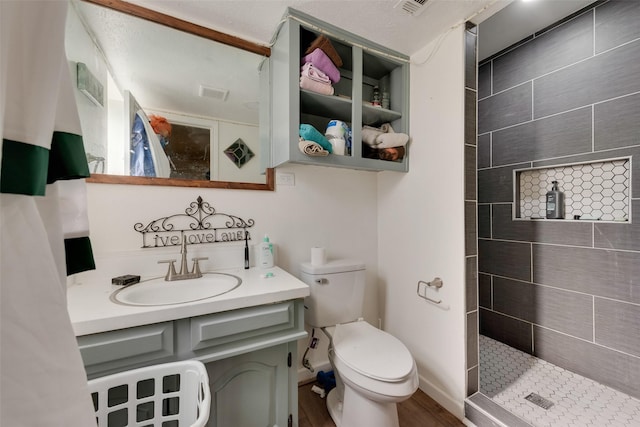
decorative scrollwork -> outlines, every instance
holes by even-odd
[[[183,214],[177,214],[153,220],[147,224],[139,223],[134,224],[134,230],[143,234],[143,248],[155,247],[174,246],[180,245],[185,235],[187,239],[187,244],[216,243],[251,239],[247,228],[252,227],[256,222],[252,219],[245,220],[237,216],[218,212],[208,203],[199,196],[195,202],[191,202]],[[149,234],[153,234],[151,238],[153,242],[148,242]]]

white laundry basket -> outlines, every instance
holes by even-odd
[[[208,421],[211,398],[206,368],[200,361],[188,360],[151,366],[123,372],[91,380],[88,382],[94,405],[98,427],[119,427],[123,426],[134,427],[203,427]]]

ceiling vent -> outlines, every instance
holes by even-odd
[[[200,85],[199,90],[199,96],[203,97],[207,97],[215,99],[222,101],[226,101],[229,91],[221,89]]]
[[[393,7],[395,8],[399,7],[406,13],[412,16],[416,17],[420,15],[426,9],[426,5],[429,0],[401,0]]]

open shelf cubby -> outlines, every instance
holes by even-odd
[[[565,220],[626,222],[630,220],[631,174],[631,157],[619,158],[579,163],[556,165],[514,170],[514,192],[515,200],[514,219],[537,220],[546,218],[546,193],[552,188],[552,181],[558,181],[559,189],[565,194]]]

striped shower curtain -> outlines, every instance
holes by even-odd
[[[66,308],[66,275],[94,268],[88,230],[85,181],[88,170],[64,47],[64,33],[68,1],[52,0],[0,0],[0,127],[2,134],[0,194],[0,427],[45,426],[84,427],[95,425],[95,416],[86,384],[86,375]]]

